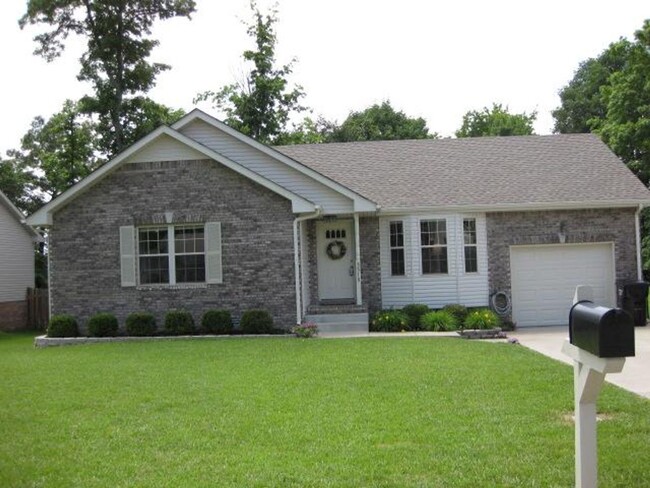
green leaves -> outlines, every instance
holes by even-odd
[[[534,133],[533,124],[536,119],[537,113],[533,112],[529,115],[525,113],[519,114],[512,114],[508,111],[508,107],[503,108],[503,105],[494,103],[491,109],[486,107],[481,111],[469,111],[463,117],[463,122],[461,128],[455,133],[456,137],[508,136],[519,135],[530,135]]]

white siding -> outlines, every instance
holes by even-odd
[[[400,307],[413,303],[424,303],[433,308],[440,308],[447,304],[458,303],[468,306],[487,306],[489,297],[488,286],[487,248],[486,222],[484,214],[423,214],[385,217],[380,218],[380,249],[382,300],[383,308]],[[445,219],[447,224],[447,248],[448,274],[421,274],[420,220]],[[404,226],[405,252],[405,276],[391,276],[389,237],[389,225],[390,221],[402,221]],[[463,218],[476,218],[478,271],[474,273],[465,273],[464,269]]]
[[[128,158],[125,163],[151,162],[158,161],[174,161],[189,160],[206,159],[205,155],[191,148],[167,135],[163,135]]]
[[[20,224],[12,213],[0,201],[0,302],[25,300],[26,296],[26,288],[34,286],[34,250],[32,237],[24,226]]]
[[[285,188],[321,206],[325,214],[349,213],[353,211],[353,201],[298,171],[208,124],[200,120],[196,120],[181,129],[180,132],[187,136]]]

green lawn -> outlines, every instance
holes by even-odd
[[[34,350],[30,335],[0,334],[0,487],[31,486],[96,487],[301,486],[568,487],[573,485],[573,425],[567,417],[572,411],[572,369],[515,345],[444,339],[416,338],[400,339],[304,340],[285,338],[99,344]],[[599,423],[600,487],[650,487],[650,401],[607,385],[598,404],[606,419]]]

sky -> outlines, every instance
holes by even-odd
[[[535,130],[538,134],[552,133],[553,122],[551,111],[560,104],[558,92],[571,79],[580,62],[596,55],[622,36],[630,39],[650,15],[650,3],[646,0],[542,0],[445,0],[278,0],[277,61],[283,64],[295,57],[297,61],[290,80],[303,86],[306,95],[303,103],[313,109],[311,116],[342,122],[352,110],[358,111],[385,100],[411,117],[424,117],[431,132],[450,137],[460,127],[464,113],[500,102],[514,112],[538,113]],[[171,64],[172,69],[159,75],[156,87],[148,94],[157,102],[186,110],[194,108],[192,100],[198,92],[217,89],[242,77],[245,67],[240,54],[253,45],[243,22],[251,19],[248,0],[197,0],[197,10],[190,21],[184,18],[159,21],[151,34],[161,42],[149,60]],[[64,55],[50,63],[32,54],[35,47],[32,37],[44,30],[40,25],[19,29],[17,21],[27,8],[25,0],[3,0],[0,4],[0,110],[0,155],[20,145],[20,139],[36,115],[47,117],[60,110],[65,99],[78,99],[91,89],[76,80],[84,44],[80,39],[70,37]],[[222,114],[205,102],[198,107],[221,119]],[[257,1],[262,11],[273,4],[268,0]]]

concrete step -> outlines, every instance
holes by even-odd
[[[343,332],[350,333],[367,333],[369,330],[369,318],[367,313],[350,313],[346,314],[314,314],[306,316],[304,320],[318,324],[319,333],[327,334],[328,333],[339,333]]]

